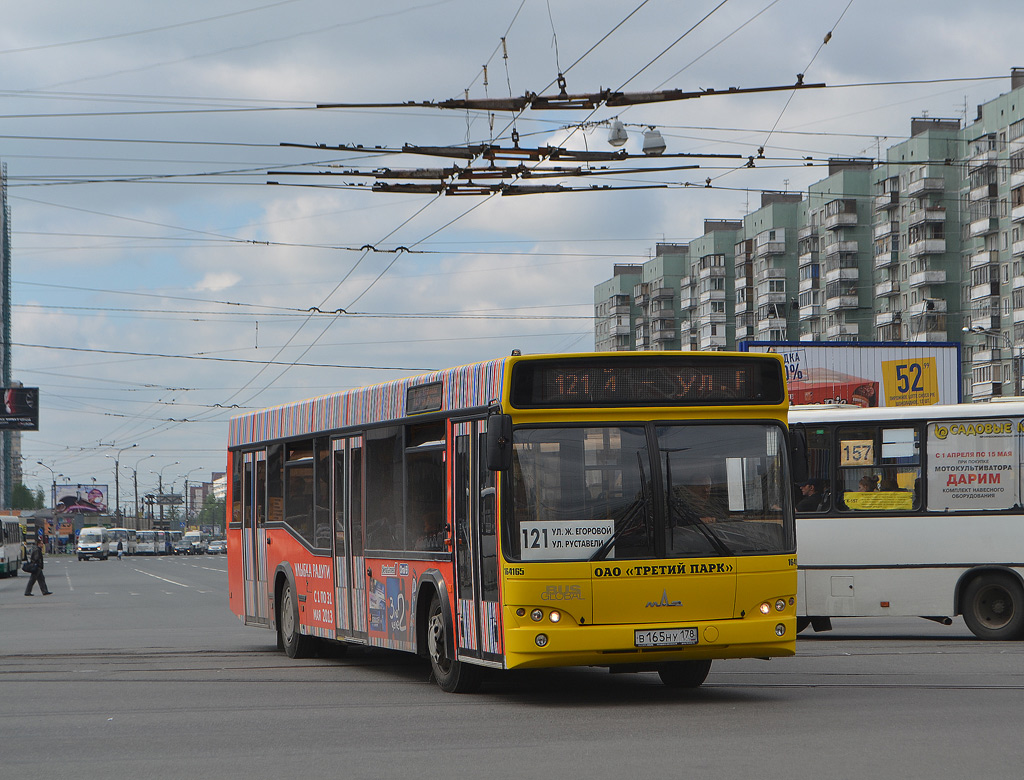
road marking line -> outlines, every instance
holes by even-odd
[[[69,591],[74,591],[74,587],[72,586],[70,577],[70,573],[65,566],[65,575],[67,580]]]
[[[135,569],[135,571],[168,583],[180,586],[186,588],[191,588],[188,585],[158,576],[141,570]]]

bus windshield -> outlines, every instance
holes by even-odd
[[[517,428],[513,434],[514,458],[511,476],[513,520],[505,540],[510,558],[521,560],[580,560],[666,558],[786,553],[795,550],[795,539],[784,465],[785,438],[779,425],[757,423],[697,425],[651,423],[613,426]]]

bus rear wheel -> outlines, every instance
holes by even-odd
[[[677,689],[696,688],[703,684],[710,670],[712,662],[711,660],[697,660],[695,661],[681,661],[668,663],[660,665],[657,670],[664,685],[668,687]]]
[[[1008,574],[987,574],[975,578],[969,583],[964,594],[963,617],[969,629],[979,638],[985,640],[1011,640],[1024,637],[1024,588],[1018,580]]]
[[[278,622],[278,645],[283,648],[287,656],[292,659],[309,657],[313,650],[313,639],[300,633],[297,601],[290,583],[285,582],[282,587],[280,602],[280,611]]]
[[[452,693],[468,693],[478,689],[481,679],[481,668],[461,662],[454,658],[449,657],[446,638],[450,637],[454,639],[450,623],[450,618],[446,615],[438,596],[434,595],[430,607],[426,630],[426,640],[428,655],[435,680],[442,690]]]

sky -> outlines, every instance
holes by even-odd
[[[1009,69],[1018,65],[1022,9],[1018,1],[895,3],[876,0],[391,0],[211,0],[168,3],[43,1],[6,8],[0,30],[0,159],[6,167],[11,221],[13,379],[40,390],[40,430],[22,435],[25,484],[46,491],[51,481],[114,486],[119,463],[121,505],[129,505],[134,473],[141,493],[203,480],[224,469],[228,419],[243,411],[508,354],[593,350],[593,286],[611,276],[614,263],[642,263],[660,242],[687,242],[703,233],[703,219],[738,219],[758,207],[761,190],[798,191],[826,176],[828,157],[877,157],[908,136],[912,116],[975,118],[976,106],[1009,90]],[[641,159],[593,164],[619,174],[563,181],[566,186],[608,189],[511,197],[371,192],[373,170],[449,167],[455,160],[397,153],[404,145],[457,147],[472,144],[547,146],[608,152],[609,123],[617,118],[629,133],[625,150]],[[488,113],[401,104],[558,93],[560,72],[569,94],[741,88],[823,82],[827,88],[728,95],[628,107]],[[642,132],[654,126],[667,142],[665,158],[641,158]],[[700,169],[627,172],[620,168],[694,165]],[[740,155],[740,159],[670,158],[670,154]]]

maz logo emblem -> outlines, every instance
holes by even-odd
[[[646,608],[657,607],[657,608],[664,607],[671,607],[682,606],[682,601],[669,601],[667,594],[667,590],[664,590],[662,598],[660,602],[649,602],[646,604]]]

